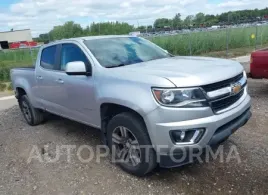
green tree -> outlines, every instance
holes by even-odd
[[[184,20],[183,24],[184,22],[184,26],[189,27],[192,25],[193,25],[194,16],[192,15],[188,15]]]
[[[195,19],[194,17],[194,21],[195,25],[199,26],[203,24],[204,24],[205,20],[205,14],[200,12],[201,13],[196,14]]]
[[[166,27],[170,27],[172,23],[172,20],[165,18],[158,18],[160,19],[156,19],[154,23],[154,27],[157,28],[158,28],[162,29]]]
[[[140,26],[136,29],[139,31],[145,31],[146,30],[146,26]]]
[[[211,26],[217,24],[218,24],[219,20],[218,20],[217,16],[213,15],[205,15],[205,20],[204,24],[207,26]]]
[[[80,24],[76,24],[72,21],[68,21],[70,22],[66,22],[64,25],[56,26],[48,33],[50,34],[52,39],[55,40],[61,39],[63,38],[67,38],[78,37],[83,35],[83,30]]]
[[[182,25],[181,14],[179,13],[177,13],[172,20],[172,27],[177,29],[181,27]]]

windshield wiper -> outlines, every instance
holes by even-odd
[[[120,67],[128,65],[123,63],[121,64],[110,66],[105,67],[107,68],[111,68]]]

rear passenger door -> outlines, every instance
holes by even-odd
[[[44,48],[42,51],[40,59],[40,65],[36,70],[36,77],[38,89],[37,90],[37,96],[41,102],[43,108],[51,112],[60,114],[62,109],[59,103],[63,97],[65,97],[63,89],[57,84],[57,80],[58,76],[60,73],[58,70],[59,63],[59,59],[60,45],[54,45]]]

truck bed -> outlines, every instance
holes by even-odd
[[[25,67],[15,68],[11,69],[10,73],[13,86],[14,87],[22,86],[26,86],[28,87],[24,90],[29,90],[30,92],[35,85],[36,87],[35,73],[35,69],[32,65],[32,67]]]

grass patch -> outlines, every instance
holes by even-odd
[[[6,89],[6,84],[4,83],[0,83],[0,91],[5,91]]]
[[[23,67],[28,66],[32,66],[31,64],[33,63],[29,62],[16,62],[12,63],[14,62],[8,63],[4,62],[0,62],[0,82],[9,82],[10,80],[10,70],[13,68]]]
[[[0,82],[6,82],[10,81],[10,70],[13,68],[29,66],[32,66],[35,61],[37,56],[38,50],[34,49],[31,51],[28,49],[23,49],[19,50],[6,50],[0,51]]]
[[[218,31],[204,32],[197,32],[186,34],[182,34],[171,36],[166,36],[149,38],[150,40],[163,48],[167,50],[171,53],[177,55],[199,55],[213,52],[222,51],[226,51],[228,41],[228,49],[230,50],[238,48],[254,48],[256,43],[260,47],[264,44],[268,43],[268,26],[258,26],[258,34],[257,39],[252,39],[251,36],[252,34],[256,34],[256,27],[241,28],[231,29],[223,29]]]
[[[233,49],[228,50],[228,56],[226,52],[227,51],[218,51],[212,52],[201,54],[201,56],[217,57],[222,58],[233,58],[241,56],[249,55],[250,54],[255,50],[255,45],[253,48],[253,46],[251,47],[245,47]],[[264,44],[263,44],[261,48],[259,48],[257,49],[268,48],[268,43]]]
[[[11,82],[0,82],[0,92],[8,92],[8,93],[12,91],[13,91],[13,87]]]
[[[31,62],[35,61],[38,51],[37,49],[31,49],[33,50],[27,49],[21,49],[19,50],[4,50],[0,52],[0,62],[10,63],[13,62],[13,63],[20,62]]]
[[[12,83],[8,83],[7,88],[7,90],[12,91],[13,89]]]

